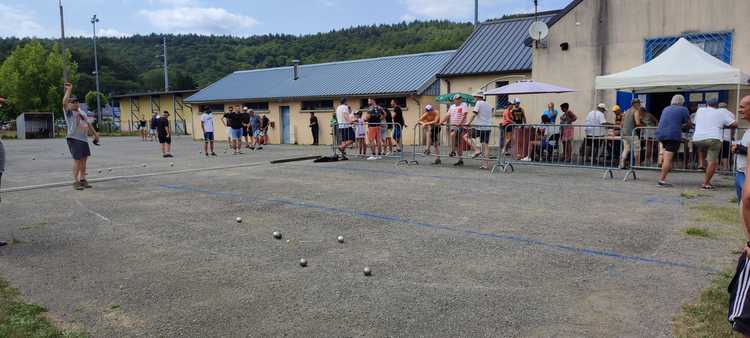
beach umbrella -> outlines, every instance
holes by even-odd
[[[545,83],[532,81],[520,81],[490,90],[489,90],[484,93],[486,95],[510,95],[533,94],[556,93],[562,93],[575,92],[575,90],[568,88]]]
[[[437,103],[452,103],[453,101],[453,97],[456,95],[460,95],[462,99],[462,101],[468,104],[473,104],[477,101],[476,100],[471,94],[459,93],[450,93],[442,95],[441,95],[436,98]]]

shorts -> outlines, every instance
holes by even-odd
[[[158,134],[158,140],[160,144],[171,144],[171,136],[166,136],[166,134]]]
[[[234,140],[240,140],[242,136],[242,128],[230,128],[230,132],[229,134],[231,139]]]
[[[466,134],[466,129],[465,129],[461,127],[451,127],[450,131],[453,135],[452,136],[454,143],[460,143],[462,140],[462,135]]]
[[[355,136],[353,128],[349,127],[345,127],[347,128],[340,128],[338,129],[340,140],[340,142],[346,142],[355,140]]]
[[[149,134],[152,135],[156,135],[156,129],[153,129],[153,128],[149,130]]]
[[[641,148],[640,145],[640,138],[637,136],[623,136],[622,138],[624,151],[627,152],[631,149],[636,152],[639,152]],[[679,149],[679,145],[678,143],[678,147]]]
[[[385,126],[381,126],[380,129],[380,135],[381,139],[384,139],[390,136],[387,136],[388,130]]]
[[[728,290],[730,294],[728,313],[728,320],[732,326],[733,330],[746,335],[750,335],[750,306],[748,302],[747,292],[750,287],[750,280],[748,276],[750,273],[750,268],[747,257],[743,253],[739,258],[735,274],[729,285]]]
[[[394,127],[393,132],[393,139],[397,141],[400,141],[402,136],[401,133],[401,127],[397,125],[397,126]]]
[[[376,140],[381,137],[381,128],[378,126],[372,126],[368,127],[368,139],[373,141]]]
[[[491,130],[485,130],[471,129],[470,133],[470,137],[473,138],[479,138],[481,144],[489,144],[490,134],[491,134]]]
[[[722,159],[730,158],[729,157],[729,156],[731,153],[731,142],[729,141],[722,141],[722,145],[720,155]]]
[[[256,138],[259,137],[263,136],[263,133],[259,130],[254,130],[252,134],[252,136]]]
[[[431,144],[434,145],[439,145],[440,143],[440,139],[441,127],[439,126],[432,125],[430,129],[430,136]]]
[[[247,127],[243,127],[242,130],[242,136],[245,137],[246,137],[252,134],[251,131],[251,129]]]
[[[706,139],[704,140],[694,141],[694,143],[699,150],[706,150],[706,161],[711,162],[717,162],[719,158],[719,154],[721,150],[722,146],[722,141],[717,139]]]
[[[90,148],[88,142],[86,142],[79,140],[68,138],[67,143],[71,154],[74,160],[82,160],[90,156],[91,156]]]
[[[681,141],[675,140],[662,140],[660,142],[665,151],[672,153],[677,153],[681,144]]]
[[[214,141],[214,132],[204,132],[204,136],[203,137],[205,142]]]

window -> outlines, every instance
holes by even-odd
[[[677,37],[668,37],[648,39],[645,40],[644,55],[645,62],[650,61],[661,54],[675,43],[681,36],[700,47],[709,54],[721,60],[726,63],[731,63],[732,43],[733,32],[717,32],[715,33],[692,33]]]
[[[507,95],[497,95],[496,98],[496,109],[505,109],[509,103],[509,96]],[[509,84],[509,81],[499,81],[495,83],[495,88],[497,88],[505,86]]]
[[[390,98],[374,98],[377,105],[379,105],[384,108],[388,109],[393,108],[390,101],[395,100],[400,107],[405,108],[406,106],[406,97],[392,97]],[[360,109],[366,109],[369,107],[368,103],[368,99],[360,99]]]
[[[269,107],[268,102],[250,102],[248,103],[244,103],[242,106],[255,111],[268,111]]]
[[[302,110],[304,111],[323,110],[333,110],[334,106],[333,105],[333,100],[315,100],[311,101],[303,101],[302,104]]]
[[[216,112],[223,113],[225,108],[224,104],[210,104],[209,106],[208,104],[208,109],[212,112]]]

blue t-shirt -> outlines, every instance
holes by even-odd
[[[253,115],[250,119],[250,121],[249,122],[253,130],[257,130],[259,127],[260,121],[257,115]]]
[[[682,125],[689,121],[689,110],[683,106],[671,105],[663,109],[656,134],[657,139],[661,141],[678,141],[682,139]]]
[[[557,110],[554,109],[550,111],[549,109],[546,109],[542,115],[546,115],[550,120],[550,121],[552,124],[556,124],[556,120],[558,115],[559,114]]]

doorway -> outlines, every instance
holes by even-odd
[[[281,124],[282,144],[290,144],[290,118],[289,116],[290,110],[289,106],[280,106],[281,120]]]

